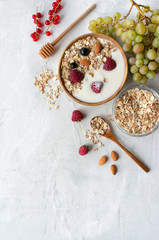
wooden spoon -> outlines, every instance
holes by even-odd
[[[123,149],[135,162],[136,163],[147,173],[149,172],[149,168],[144,165],[141,161],[130,152],[122,145],[120,144],[114,135],[111,129],[109,124],[104,118],[100,117],[101,118],[108,124],[108,128],[106,132],[103,134],[98,134],[104,137],[106,137],[112,140],[113,141]],[[90,122],[91,128],[92,126],[92,124],[91,123],[94,118],[98,117],[100,116],[95,116]]]
[[[55,39],[52,43],[48,43],[46,44],[40,49],[39,54],[41,57],[45,59],[46,58],[52,55],[54,51],[54,47],[68,32],[81,20],[91,12],[96,6],[96,4],[93,4],[74,21],[68,28]]]

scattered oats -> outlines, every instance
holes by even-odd
[[[94,148],[93,151],[95,152],[99,150],[98,148]]]
[[[51,107],[47,108],[50,110],[51,110]]]
[[[55,107],[56,110],[60,108],[59,107],[57,104]]]
[[[45,97],[49,100],[47,101],[49,105],[52,104],[52,105],[56,103],[55,98],[56,100],[63,91],[60,85],[54,82],[58,80],[58,75],[54,75],[52,71],[52,70],[47,68],[47,63],[45,63],[45,65],[44,69],[40,75],[40,80],[37,80],[37,77],[34,77],[34,85],[38,87],[38,88],[42,94],[45,94]],[[60,108],[58,107],[60,106],[56,106],[57,107],[56,109]],[[53,100],[55,101],[52,101]],[[49,109],[50,111],[50,108]]]
[[[107,82],[109,80],[106,78],[104,78],[104,82]]]
[[[94,77],[94,73],[90,72],[88,74],[92,76],[93,77]]]

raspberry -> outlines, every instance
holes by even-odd
[[[77,121],[81,121],[83,118],[83,114],[78,110],[74,110],[72,113],[72,121],[76,122]]]
[[[102,85],[103,87],[103,82],[99,81],[94,81],[91,86],[92,90],[96,93],[100,93],[101,91]]]
[[[115,67],[116,69],[116,63],[113,59],[108,57],[104,65],[103,69],[108,70],[106,71],[110,71],[114,69]]]
[[[76,69],[72,70],[71,69],[70,75],[70,79],[71,83],[74,83],[81,82],[84,77],[83,73]]]
[[[86,155],[88,152],[88,150],[86,146],[84,145],[82,145],[79,149],[79,154],[82,156]]]

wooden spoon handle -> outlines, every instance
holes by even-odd
[[[55,39],[51,44],[54,46],[69,32],[76,24],[91,12],[96,6],[96,4],[94,4],[92,5],[78,17],[68,28]]]
[[[116,138],[115,139],[111,139],[122,148],[135,162],[136,163],[147,173],[149,172],[149,168],[144,165],[141,161],[130,152],[122,145],[118,142]]]

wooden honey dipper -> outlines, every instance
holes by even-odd
[[[91,12],[96,6],[96,4],[94,4],[92,5],[77,18],[68,28],[55,39],[52,43],[48,43],[46,44],[40,49],[39,54],[41,57],[45,59],[45,58],[49,57],[53,54],[54,50],[54,46],[71,30],[76,24]]]

